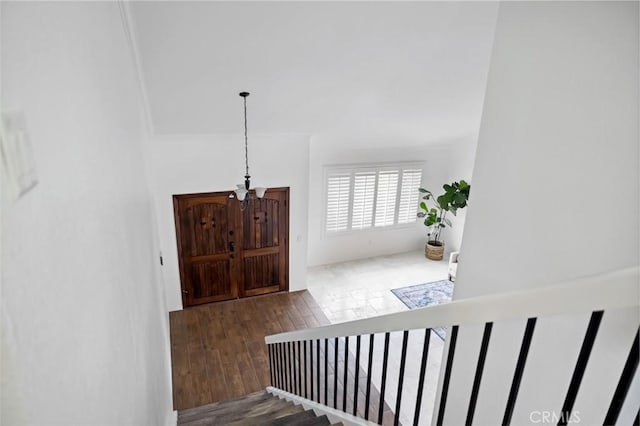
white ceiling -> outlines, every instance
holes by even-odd
[[[155,132],[159,134],[189,134],[238,133],[242,131],[242,100],[237,93],[243,90],[251,92],[248,102],[249,133],[299,133],[331,136],[346,135],[403,141],[431,141],[478,133],[497,12],[497,3],[469,2],[138,2],[132,8],[138,46]]]

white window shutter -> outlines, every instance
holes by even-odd
[[[347,230],[348,226],[349,213],[350,181],[351,179],[350,174],[341,174],[337,175],[329,175],[327,182],[326,226],[326,232],[335,232]]]
[[[373,211],[375,190],[376,172],[357,172],[354,177],[353,203],[352,212],[352,229],[362,229],[371,227],[373,223]]]
[[[401,186],[401,191],[398,214],[398,224],[404,224],[414,222],[416,221],[418,206],[420,195],[419,191],[422,175],[422,170],[418,169],[408,169],[403,170]]]
[[[378,175],[378,184],[376,200],[375,221],[375,225],[376,227],[393,225],[395,221],[395,211],[398,185],[399,173],[398,169],[393,171],[380,171]]]

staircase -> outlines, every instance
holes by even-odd
[[[326,415],[316,416],[313,410],[306,410],[301,406],[272,395],[265,391],[261,391],[236,399],[224,401],[179,411],[178,416],[178,425],[193,426],[218,425],[243,426],[258,425],[287,426],[295,426],[299,425],[312,426],[331,425]]]
[[[554,423],[562,426],[582,420],[585,424],[638,424],[640,384],[639,328],[640,266],[537,288],[456,300],[449,303],[326,326],[266,336],[271,378],[270,392],[306,404],[315,403],[314,410],[332,416],[341,411],[345,415],[337,420],[349,425],[465,425]],[[430,337],[435,327],[446,327],[446,340],[439,354]],[[391,407],[393,419],[385,419],[384,405]],[[372,395],[375,388],[379,389],[379,397]],[[377,411],[370,406],[377,400]]]

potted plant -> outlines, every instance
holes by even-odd
[[[467,206],[470,189],[470,184],[463,180],[459,180],[461,181],[443,185],[444,193],[436,198],[431,191],[419,187],[419,191],[424,194],[420,203],[420,211],[417,216],[424,219],[424,224],[428,230],[427,234],[428,238],[425,247],[425,255],[428,259],[435,260],[442,260],[444,251],[444,242],[440,239],[441,231],[447,226],[451,227],[452,223],[446,216],[450,212],[455,216],[458,209],[461,209]]]

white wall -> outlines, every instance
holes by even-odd
[[[639,264],[638,88],[639,60],[638,2],[586,2],[503,2],[500,7],[473,179],[472,206],[469,210],[454,298],[550,285],[561,281]],[[581,318],[558,318],[539,321],[536,331],[513,420],[513,424],[528,424],[530,410],[554,410],[559,413],[586,326],[587,314]],[[577,402],[584,424],[601,423],[637,327],[638,309],[622,313],[606,312],[597,342],[607,341],[607,346],[593,349],[600,355],[591,361],[585,379],[592,387],[582,388]],[[476,414],[477,424],[498,424],[502,416],[524,326],[524,322],[495,327],[492,347],[501,349],[489,353],[478,404],[484,406]],[[472,378],[453,375],[448,407],[467,406]],[[457,363],[476,363],[479,338],[475,347],[456,350]],[[463,414],[450,409],[444,423],[457,424]],[[637,394],[628,400],[640,401]]]
[[[637,264],[639,251],[638,92],[638,21],[637,3],[580,3],[548,5],[522,3],[502,5],[500,13],[474,172],[473,212],[469,212],[465,249],[473,252],[473,258],[461,265],[457,296],[464,297],[495,291],[544,285],[567,279]],[[492,266],[501,263],[503,273],[496,276]],[[526,273],[515,282],[511,276]],[[476,285],[466,284],[470,278]]]
[[[148,425],[176,424],[172,409],[167,313],[158,272],[150,192],[145,177],[143,143],[145,135],[135,74],[117,2],[57,3],[2,2],[2,109],[24,111],[33,146],[40,184],[13,205],[2,201],[2,374],[13,378],[2,382],[2,424],[125,424]]]
[[[238,183],[242,183],[244,174],[244,140],[242,135],[188,136],[171,136],[155,137],[152,141],[153,187],[156,201],[161,249],[164,256],[163,276],[169,310],[180,310],[182,306],[172,195],[177,194],[233,190]],[[308,199],[309,137],[300,135],[249,135],[249,163],[253,186],[277,187],[290,186],[290,235],[289,284],[290,292],[306,288],[307,219]],[[242,109],[238,109],[240,126]]]
[[[469,179],[472,171],[472,160],[475,147],[475,137],[469,136],[449,141],[410,143],[405,144],[366,139],[355,141],[347,137],[341,138],[328,138],[314,137],[311,142],[309,172],[309,241],[308,262],[310,266],[327,264],[357,259],[423,249],[426,239],[426,229],[421,221],[417,221],[414,226],[402,227],[391,229],[375,229],[359,231],[338,235],[326,235],[322,227],[325,210],[323,203],[325,186],[324,177],[324,167],[333,165],[413,161],[424,163],[422,186],[426,187],[438,194],[442,192],[442,185],[461,178]],[[448,251],[459,249],[464,223],[464,215],[453,219],[455,228],[444,230],[443,237]]]
[[[450,182],[464,180],[471,184],[473,180],[472,177],[477,145],[477,136],[461,139],[450,146],[448,163],[450,166],[446,182]],[[472,184],[468,207],[458,211],[456,216],[449,214],[448,217],[451,221],[453,226],[448,228],[442,233],[448,243],[446,247],[448,252],[461,250],[467,214],[473,208],[474,198],[474,188]]]

